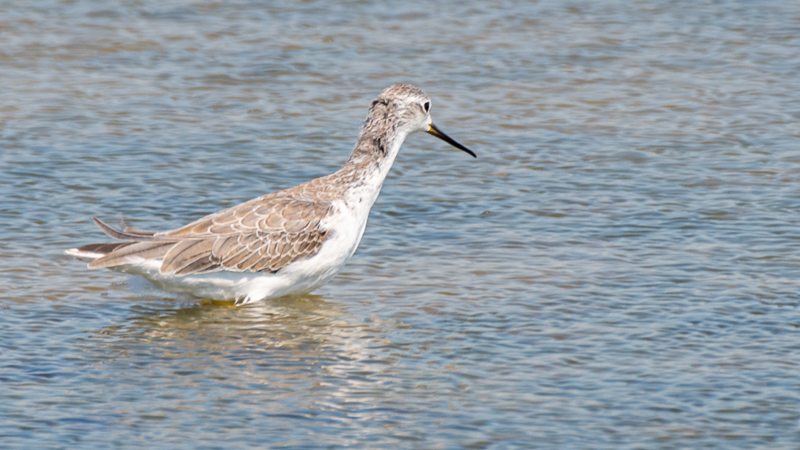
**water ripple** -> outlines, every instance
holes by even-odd
[[[799,11],[791,2],[697,3],[532,2],[367,4],[310,1],[299,4],[189,2],[117,4],[70,2],[0,4],[0,149],[0,394],[0,438],[7,447],[207,447],[454,448],[796,448],[800,415],[797,376],[800,265],[798,121]],[[63,249],[103,238],[89,219],[126,217],[142,228],[170,228],[243,200],[329,173],[344,162],[370,101],[383,88],[395,82],[414,82],[432,96],[437,125],[480,154],[474,161],[423,136],[411,136],[385,184],[359,251],[335,281],[312,295],[244,307],[169,294],[124,273],[91,271],[62,254]]]

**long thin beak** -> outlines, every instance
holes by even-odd
[[[439,129],[432,123],[430,123],[427,132],[428,133],[438,138],[459,149],[469,154],[475,158],[477,158],[476,154],[467,148],[451,138],[444,133]]]

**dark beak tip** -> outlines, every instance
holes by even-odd
[[[451,138],[443,132],[437,127],[431,123],[428,133],[446,142],[452,146],[467,153],[473,157],[473,158],[477,158],[477,155],[472,151]]]

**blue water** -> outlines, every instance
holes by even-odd
[[[0,446],[11,448],[313,448],[796,449],[800,443],[800,226],[800,4],[793,2],[438,2],[366,3],[156,2],[0,2],[0,373]],[[375,207],[359,250],[335,281],[310,295],[239,307],[165,292],[133,276],[90,269],[62,254],[64,249],[106,239],[90,220],[95,215],[114,223],[121,215],[143,229],[169,229],[227,206],[331,172],[345,161],[371,100],[386,86],[399,82],[415,83],[431,96],[436,125],[478,153],[477,161],[427,135],[408,139]]]

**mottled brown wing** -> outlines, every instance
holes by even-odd
[[[316,254],[329,235],[329,231],[320,229],[320,222],[332,212],[331,203],[301,200],[283,197],[266,196],[219,212],[172,231],[154,234],[156,238],[175,238],[180,240],[165,254],[161,268],[161,272],[183,275],[223,270],[257,272],[275,272],[290,263]]]

